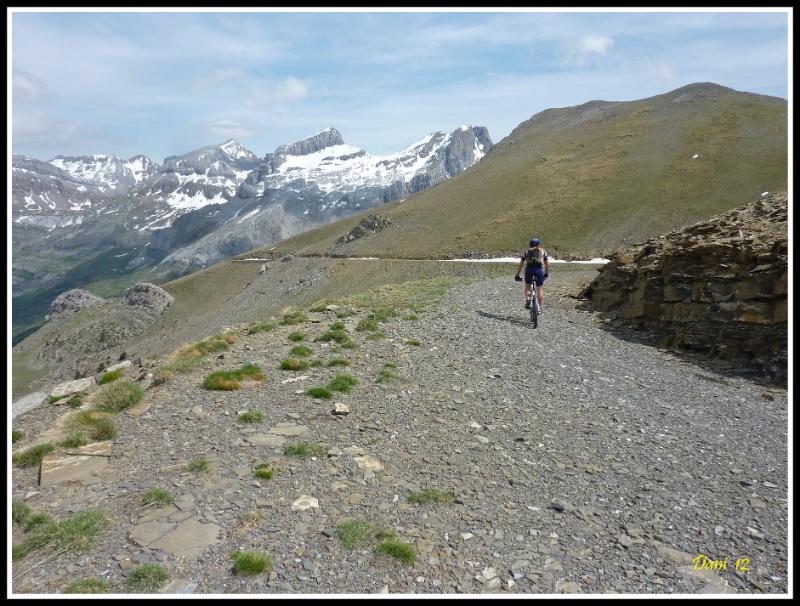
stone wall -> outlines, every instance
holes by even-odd
[[[708,353],[719,358],[734,360],[783,383],[786,375],[787,346],[788,234],[787,227],[788,201],[785,193],[764,195],[757,201],[706,221],[653,239],[639,246],[618,251],[610,256],[610,261],[582,294],[596,308],[611,316],[654,332],[660,336],[662,344]]]

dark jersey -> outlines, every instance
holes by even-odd
[[[543,268],[545,262],[548,258],[546,251],[540,248],[533,249],[528,249],[523,252],[520,260],[526,262],[526,267],[536,269]]]

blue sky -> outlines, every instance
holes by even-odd
[[[47,161],[56,155],[113,154],[127,158],[141,152],[156,160],[234,138],[259,156],[334,125],[347,141],[376,155],[394,153],[432,131],[451,131],[462,124],[485,125],[496,143],[520,123],[543,109],[581,104],[593,99],[632,100],[663,93],[692,82],[709,81],[740,90],[788,98],[788,13],[606,12],[469,12],[465,12],[188,13],[12,12],[12,151]]]

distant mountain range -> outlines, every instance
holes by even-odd
[[[181,276],[247,250],[264,245],[431,187],[473,166],[493,147],[485,127],[463,126],[451,133],[431,133],[394,155],[373,157],[365,150],[346,144],[336,128],[328,128],[304,140],[281,146],[261,158],[232,140],[177,156],[167,157],[161,166],[143,154],[127,159],[106,155],[53,158],[48,162],[13,154],[12,229],[14,324],[28,330],[43,319],[47,303],[65,289],[89,286],[102,295],[110,296],[137,279],[157,281]]]

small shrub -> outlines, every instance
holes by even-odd
[[[416,551],[412,545],[396,539],[388,539],[381,542],[376,548],[376,552],[382,554],[389,556],[405,564],[413,564],[417,559]]]
[[[408,339],[404,341],[405,344],[415,346],[420,346],[421,342],[419,340],[413,339]]]
[[[303,323],[308,320],[307,316],[301,311],[293,311],[284,315],[282,320],[280,322],[281,325],[293,325]]]
[[[328,367],[345,366],[349,366],[352,364],[348,360],[341,358],[334,358],[329,360],[327,364]]]
[[[378,331],[376,332],[372,332],[368,334],[365,338],[368,340],[377,340],[386,339],[386,335],[382,332]]]
[[[411,493],[407,498],[407,500],[413,503],[421,504],[433,502],[436,503],[449,503],[453,501],[454,495],[449,492],[445,492],[435,488],[427,488],[421,491]]]
[[[113,383],[98,389],[93,398],[96,409],[101,411],[117,413],[136,405],[144,398],[144,391],[138,384],[127,381],[122,382]]]
[[[154,564],[142,564],[132,569],[125,581],[125,586],[130,592],[145,593],[153,593],[158,589],[169,579],[169,575],[162,565]]]
[[[12,438],[12,444],[15,443],[24,437],[24,432],[21,432],[16,430],[12,430],[11,436]]]
[[[350,317],[354,315],[355,313],[354,311],[348,308],[344,308],[336,311],[336,317],[342,319]]]
[[[102,375],[98,382],[99,385],[103,385],[114,381],[122,377],[124,373],[122,369],[118,369],[113,371],[107,372]]]
[[[89,443],[87,438],[84,434],[80,433],[73,433],[68,436],[61,442],[60,446],[66,448],[77,448],[85,445]]]
[[[69,594],[77,593],[78,594],[93,594],[108,593],[111,587],[110,583],[102,579],[92,578],[86,578],[71,583],[62,590],[62,593]]]
[[[271,566],[270,558],[267,554],[249,551],[238,551],[231,554],[234,564],[234,572],[237,574],[244,574],[249,575],[267,572]]]
[[[264,415],[261,411],[249,410],[239,415],[238,420],[244,423],[259,423],[264,421]]]
[[[174,503],[174,496],[164,489],[156,488],[152,488],[144,493],[141,500],[141,506],[147,506],[154,505],[165,506]]]
[[[320,445],[316,445],[305,442],[300,442],[284,447],[283,455],[301,459],[307,459],[313,457],[323,457],[327,452],[326,448]]]
[[[35,445],[24,451],[16,453],[12,455],[12,462],[21,467],[31,467],[41,464],[42,460],[46,455],[55,450],[54,445],[48,442]]]
[[[194,459],[188,462],[186,466],[187,471],[195,473],[200,473],[204,472],[208,470],[209,464],[208,460],[203,458],[198,459]]]
[[[287,336],[287,339],[293,342],[297,342],[302,341],[306,339],[306,335],[303,333],[298,331],[294,331]]]
[[[293,347],[290,351],[291,355],[304,357],[312,355],[313,351],[309,347],[301,345]]]
[[[277,327],[278,323],[273,320],[251,324],[248,328],[248,335],[256,334],[262,332],[268,332],[273,330]]]
[[[353,376],[349,374],[339,374],[330,381],[327,386],[329,389],[345,393],[349,393],[354,385],[358,383],[357,379]]]
[[[288,358],[282,360],[279,367],[283,370],[299,371],[306,370],[309,366],[308,362],[301,360]]]
[[[255,470],[255,476],[261,479],[272,479],[275,470],[268,464],[259,464]]]
[[[312,387],[306,390],[306,394],[316,398],[330,399],[332,398],[332,394],[330,390],[324,387]]]
[[[360,545],[363,545],[369,542],[373,529],[369,524],[358,520],[350,520],[341,524],[336,527],[336,534],[339,539],[345,548],[352,549]]]

